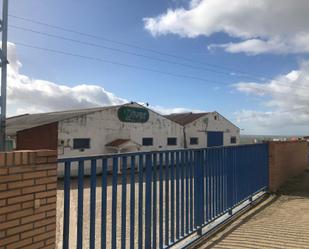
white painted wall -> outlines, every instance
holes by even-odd
[[[85,115],[65,120],[59,122],[58,129],[58,146],[59,158],[81,156],[86,156],[110,153],[114,153],[117,151],[106,148],[106,144],[116,139],[129,139],[141,145],[142,145],[142,137],[153,137],[153,146],[142,146],[141,151],[161,150],[183,148],[183,127],[178,124],[173,122],[154,112],[149,109],[149,120],[145,123],[132,123],[122,122],[119,120],[117,115],[118,107],[111,107],[111,108]],[[73,138],[90,138],[90,149],[86,149],[83,151],[73,149]],[[177,137],[177,146],[167,146],[167,137]],[[131,148],[123,152],[136,151],[136,148]],[[61,145],[61,141],[63,141],[63,145]],[[133,104],[132,106],[137,106]]]
[[[235,145],[239,144],[240,140],[240,132],[238,127],[237,127],[217,112],[208,113],[185,126],[186,138],[188,148],[203,148],[207,147],[207,135],[206,131],[224,131],[224,146]],[[190,137],[197,137],[199,141],[198,145],[190,145]],[[232,136],[236,136],[236,144],[231,144],[230,141]],[[214,118],[217,117],[217,119]]]

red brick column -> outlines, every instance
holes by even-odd
[[[55,248],[56,212],[57,169],[57,155],[55,151],[45,150],[37,151],[18,151],[14,152],[0,153],[0,249],[34,248]]]

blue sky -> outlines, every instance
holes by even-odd
[[[306,51],[295,52],[261,51],[239,51],[230,52],[222,48],[209,49],[208,45],[238,43],[253,37],[261,37],[265,40],[272,40],[273,31],[243,36],[239,30],[226,31],[225,27],[211,32],[207,26],[204,30],[196,29],[194,35],[185,30],[186,24],[180,16],[177,25],[163,20],[169,8],[174,14],[179,10],[187,11],[199,8],[203,10],[202,2],[212,2],[212,0],[198,1],[157,0],[151,1],[133,0],[129,1],[119,0],[108,1],[96,0],[89,1],[75,0],[29,0],[25,1],[11,0],[9,8],[10,16],[9,25],[25,28],[128,51],[167,60],[188,64],[192,63],[169,57],[163,56],[147,51],[70,33],[18,19],[13,16],[26,18],[119,41],[192,59],[197,62],[196,66],[205,67],[206,70],[199,70],[108,50],[44,36],[11,27],[9,29],[9,41],[16,44],[17,57],[23,66],[19,70],[19,74],[25,75],[31,79],[37,79],[71,87],[83,84],[99,85],[119,98],[141,102],[148,102],[153,106],[168,108],[182,107],[194,110],[218,111],[233,121],[250,133],[270,134],[279,133],[293,134],[306,133],[305,123],[301,123],[301,130],[298,124],[288,124],[287,129],[276,129],[272,126],[249,126],[255,122],[251,112],[268,114],[277,111],[284,114],[282,107],[264,104],[272,101],[274,97],[272,92],[259,94],[247,88],[253,86],[248,83],[245,88],[231,85],[241,82],[253,82],[261,86],[281,75],[286,75],[293,70],[299,70],[308,57]],[[104,63],[97,61],[57,54],[20,46],[19,42],[26,44],[115,61],[121,63],[145,67],[157,70],[207,79],[207,81],[199,81],[182,77],[176,77]],[[206,69],[218,70],[205,65],[212,64],[229,68],[225,73],[233,73],[237,70],[251,74],[254,78],[241,77],[211,72]],[[152,18],[154,24],[151,28],[147,27],[144,18]],[[244,121],[243,113],[250,111],[250,121]],[[268,79],[263,81],[258,76]],[[201,20],[202,24],[209,20]]]

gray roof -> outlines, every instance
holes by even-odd
[[[188,124],[205,115],[209,113],[208,112],[200,113],[193,113],[191,112],[187,113],[175,113],[163,116],[183,126]]]
[[[111,108],[120,107],[119,106],[112,106],[102,107],[83,109],[79,109],[64,111],[44,113],[32,114],[26,114],[7,118],[6,123],[6,131],[7,135],[16,135],[17,132],[23,130],[35,127],[52,123],[71,118],[82,115],[89,114],[95,112],[100,111]]]

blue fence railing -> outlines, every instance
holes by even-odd
[[[268,189],[268,144],[257,144],[228,147],[218,147],[203,149],[191,149],[168,151],[145,152],[75,158],[59,159],[59,167],[64,166],[64,178],[58,181],[63,181],[63,223],[61,227],[62,240],[57,243],[63,248],[113,248],[168,248],[185,239],[193,233],[201,233],[201,228],[225,214],[231,213],[234,207],[247,200],[260,191]]]

